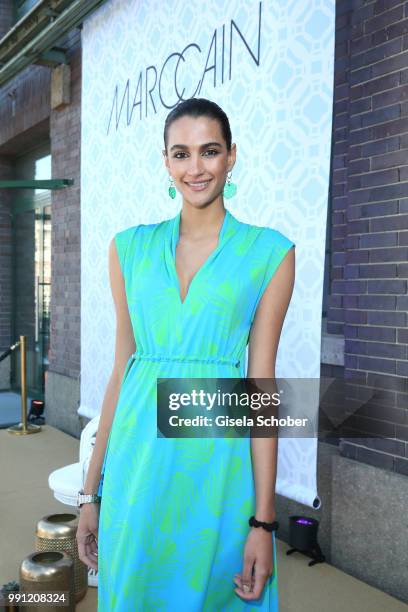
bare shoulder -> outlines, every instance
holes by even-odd
[[[249,346],[249,365],[248,376],[269,377],[274,376],[277,352],[281,333],[285,317],[292,297],[295,281],[295,244],[290,241],[289,245],[285,239],[279,248],[276,263],[276,267],[265,289],[257,308],[254,320],[250,331]]]

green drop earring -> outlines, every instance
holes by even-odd
[[[227,182],[225,186],[224,187],[223,193],[224,197],[228,199],[231,198],[236,195],[237,191],[237,185],[235,184],[230,181],[232,173],[231,171],[229,177],[227,173]]]
[[[168,189],[168,193],[170,197],[170,198],[174,199],[176,196],[176,189],[174,186],[172,177],[170,175],[170,184]]]

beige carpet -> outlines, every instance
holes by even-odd
[[[79,441],[55,428],[45,425],[40,433],[26,436],[13,436],[5,430],[0,430],[0,540],[1,544],[0,559],[0,586],[11,580],[19,581],[19,567],[23,558],[35,550],[35,530],[38,519],[53,512],[75,512],[74,508],[62,504],[56,500],[48,487],[48,475],[53,470],[78,460]],[[290,546],[277,538],[277,561],[279,586],[280,612],[344,612],[347,608],[347,612],[408,612],[407,605],[325,563],[309,567],[307,558],[297,553],[288,557],[286,553]],[[75,607],[80,612],[97,612],[97,588],[89,587],[86,597]]]

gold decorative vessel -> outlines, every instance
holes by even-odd
[[[61,612],[62,609],[71,612],[75,612],[74,569],[74,563],[72,557],[65,552],[51,551],[35,552],[28,555],[22,562],[20,568],[20,592],[21,601],[25,603],[22,608],[26,612]],[[62,600],[61,593],[65,594]]]
[[[36,538],[36,551],[63,551],[67,553],[72,557],[74,566],[74,579],[75,601],[78,602],[85,596],[88,588],[88,568],[79,558],[76,537],[79,517],[77,515],[68,513],[63,513],[59,514],[51,514],[44,517],[37,523]]]

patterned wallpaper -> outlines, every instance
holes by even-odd
[[[296,284],[285,322],[278,351],[277,376],[319,379],[322,301],[332,115],[335,0],[311,0],[306,3],[290,0],[249,1],[197,0],[124,1],[110,0],[84,23],[82,34],[83,50],[81,159],[81,405],[78,412],[91,418],[99,413],[113,362],[115,322],[108,275],[108,243],[117,231],[139,223],[150,223],[174,216],[182,206],[179,194],[175,200],[168,198],[168,175],[163,163],[163,126],[167,114],[181,97],[207,97],[221,105],[230,118],[233,140],[237,145],[237,160],[232,175],[239,193],[225,204],[240,221],[276,228],[296,243]],[[281,439],[279,449],[277,492],[311,505],[316,496],[316,439]],[[317,395],[310,399],[316,414]]]

